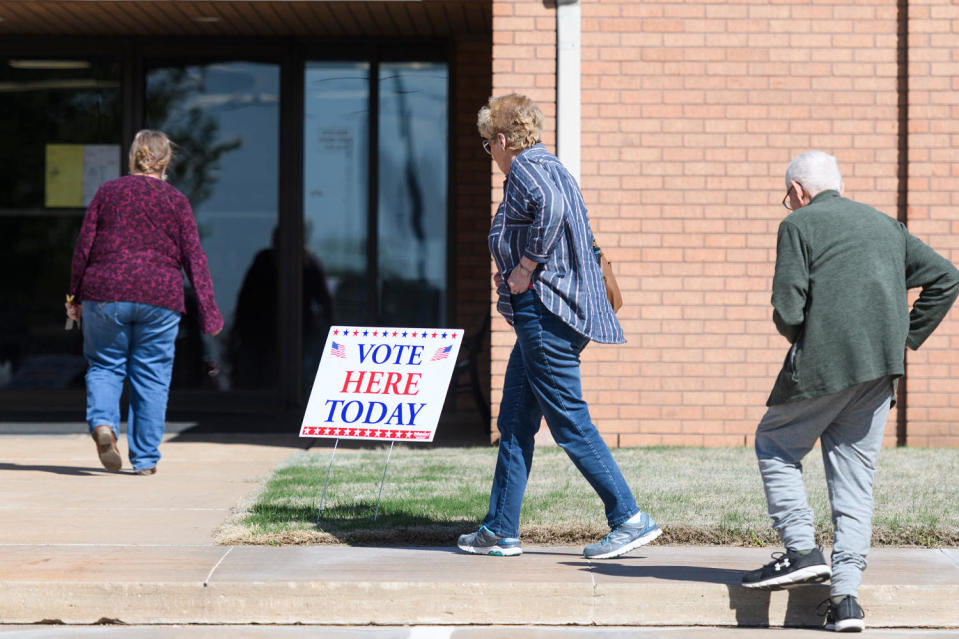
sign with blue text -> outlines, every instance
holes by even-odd
[[[301,426],[300,436],[366,440],[429,442],[433,440],[463,335],[462,329],[331,327]]]

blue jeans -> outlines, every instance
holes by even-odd
[[[887,376],[819,397],[770,406],[757,428],[755,447],[773,526],[778,531],[786,549],[803,550],[815,547],[814,513],[808,504],[802,473],[802,459],[820,442],[834,529],[832,560],[831,595],[857,595],[871,542],[874,476],[893,396],[892,378]]]
[[[175,343],[180,317],[178,312],[144,303],[83,301],[82,307],[83,351],[89,365],[86,375],[87,395],[87,419],[90,431],[101,425],[109,425],[115,435],[119,435],[120,411],[119,406],[124,380],[129,380],[130,396],[127,432],[130,462],[134,470],[153,468],[161,457],[158,448],[164,433],[167,402],[174,358]]]
[[[512,297],[516,342],[508,363],[497,426],[500,433],[498,456],[491,493],[489,511],[482,524],[501,537],[518,537],[521,506],[531,468],[535,435],[544,416],[553,438],[602,499],[610,528],[614,528],[639,512],[632,493],[608,448],[591,421],[587,404],[582,398],[579,355],[589,340],[568,326],[546,309],[532,290]]]

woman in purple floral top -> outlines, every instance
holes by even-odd
[[[142,129],[131,144],[129,159],[130,174],[101,185],[86,211],[73,256],[71,280],[66,304],[68,317],[82,322],[87,372],[87,421],[104,468],[117,472],[123,464],[116,443],[120,420],[119,401],[125,378],[130,384],[130,407],[128,417],[129,458],[135,474],[155,475],[164,428],[176,337],[181,314],[185,312],[182,270],[186,272],[197,294],[201,329],[214,336],[223,328],[223,319],[216,304],[208,264],[199,240],[196,223],[188,199],[164,179],[172,154],[172,144],[164,133]]]

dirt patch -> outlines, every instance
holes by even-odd
[[[215,542],[222,545],[322,545],[339,544],[363,546],[453,546],[459,535],[467,531],[456,526],[438,525],[389,529],[371,528],[339,532],[323,530],[318,528],[270,533],[256,533],[240,526],[225,526],[218,532]],[[681,525],[667,525],[658,543],[673,545],[711,545],[753,547],[780,546],[779,538],[771,528],[765,531],[734,530],[717,527],[696,527]],[[585,545],[600,540],[608,533],[608,529],[595,525],[577,525],[573,526],[529,526],[521,528],[521,539],[524,544],[543,546]],[[893,531],[884,529],[874,531],[872,542],[874,546],[919,547],[959,547],[959,535],[944,535],[918,527]],[[817,543],[824,547],[832,544],[832,530],[817,531]]]

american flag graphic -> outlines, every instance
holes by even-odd
[[[430,361],[435,361],[442,360],[447,358],[452,349],[452,345],[443,348],[439,348],[436,352],[432,357]]]
[[[333,356],[340,358],[346,358],[346,350],[344,345],[333,342],[330,351]]]

